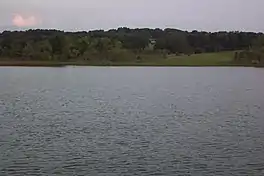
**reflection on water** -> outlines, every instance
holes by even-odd
[[[264,120],[263,116],[264,108],[264,70],[251,68],[141,68],[127,67],[121,68],[105,67],[27,68],[19,68],[8,67],[0,69],[0,175],[115,175],[210,175],[264,175]]]

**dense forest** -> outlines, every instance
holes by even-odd
[[[119,28],[106,31],[102,30],[98,30],[86,32],[67,32],[55,30],[42,30],[12,31],[14,32],[6,31],[0,33],[0,60],[34,60],[65,61],[80,60],[84,61],[93,60],[100,60],[119,61],[134,60],[140,62],[142,54],[158,55],[163,58],[171,54],[179,55],[183,54],[190,55],[200,53],[215,52],[237,50],[248,50],[254,47],[257,40],[263,36],[263,33],[243,32],[207,32],[193,31],[191,32],[174,29],[150,29],[146,28],[140,29]],[[240,58],[238,52],[236,58]]]

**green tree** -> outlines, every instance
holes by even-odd
[[[32,41],[28,41],[25,45],[23,49],[22,50],[22,57],[25,59],[31,59],[29,60],[33,59],[34,53],[35,51],[33,46],[33,42]]]
[[[48,40],[44,40],[36,42],[34,44],[34,56],[32,57],[40,59],[41,60],[51,60],[52,58],[52,47],[49,42]]]

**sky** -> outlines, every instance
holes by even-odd
[[[0,29],[5,30],[11,28],[34,28],[57,29],[69,31],[104,29],[116,28],[120,27],[141,28],[145,27],[152,28],[175,28],[183,30],[224,31],[241,31],[264,32],[264,24],[262,18],[264,15],[264,0],[0,0]]]

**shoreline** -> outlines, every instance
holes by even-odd
[[[260,66],[251,64],[243,64],[235,63],[229,62],[231,63],[225,63],[212,64],[210,63],[206,64],[200,63],[202,64],[196,63],[192,64],[192,63],[185,64],[177,63],[172,63],[168,64],[164,63],[158,63],[152,62],[154,63],[143,62],[139,63],[133,62],[120,62],[104,63],[74,62],[58,62],[50,61],[52,62],[42,61],[0,61],[0,67],[57,67],[78,66],[95,66],[106,67],[110,66],[123,67],[129,66],[140,67],[264,67],[264,66]]]
[[[142,56],[143,59],[139,61],[132,59],[124,58],[124,60],[120,59],[120,58],[116,61],[106,60],[102,59],[80,60],[70,60],[66,61],[52,60],[36,60],[38,59],[31,60],[27,60],[29,59],[24,60],[17,58],[0,58],[0,67],[6,67],[4,66],[14,67],[18,66],[23,67],[55,67],[78,66],[117,66],[124,67],[128,66],[143,67],[264,67],[264,65],[260,65],[254,64],[250,62],[241,62],[235,61],[233,57],[234,55],[234,51],[227,52],[207,53],[195,54],[190,56],[184,55],[178,56],[172,55],[168,55],[165,59],[161,58],[157,55],[146,55]]]

